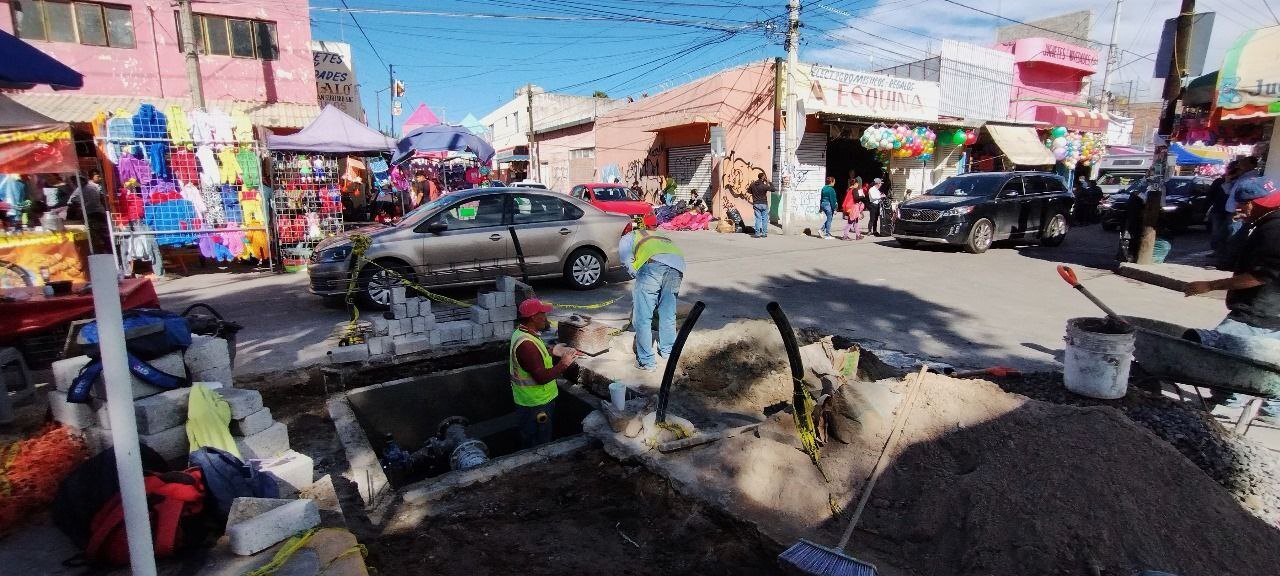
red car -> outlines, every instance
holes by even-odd
[[[650,228],[657,227],[657,218],[653,206],[646,202],[634,198],[628,188],[620,184],[612,183],[590,183],[574,186],[571,191],[570,195],[588,202],[606,212],[633,216],[642,216],[644,224]]]

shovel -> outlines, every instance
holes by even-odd
[[[1115,326],[1126,329],[1131,328],[1128,322],[1090,292],[1083,284],[1079,282],[1074,272],[1069,266],[1063,265],[1058,265],[1057,270],[1060,276],[1069,284],[1074,288],[1078,290],[1106,314],[1110,323]]]

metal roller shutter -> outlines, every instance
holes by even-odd
[[[667,162],[668,172],[677,184],[677,198],[686,199],[690,189],[696,189],[706,202],[711,203],[712,177],[712,156],[710,144],[685,147],[673,147],[668,150]]]
[[[824,132],[805,133],[796,151],[796,156],[799,167],[795,189],[795,195],[790,206],[794,212],[794,217],[811,218],[819,212],[819,204],[821,189],[825,185],[827,158],[828,134]]]

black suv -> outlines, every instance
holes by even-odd
[[[924,195],[904,201],[895,212],[893,222],[893,235],[899,244],[909,248],[921,241],[963,245],[967,251],[975,254],[985,252],[994,241],[1006,239],[1037,238],[1043,244],[1056,247],[1066,239],[1069,216],[1074,199],[1061,177],[1047,172],[983,172],[949,177]]]
[[[1163,228],[1175,232],[1182,231],[1193,225],[1207,225],[1211,199],[1209,195],[1212,179],[1196,176],[1174,176],[1165,181],[1164,205],[1160,223]],[[1135,181],[1122,191],[1107,197],[1100,206],[1101,222],[1104,230],[1113,231],[1120,229],[1127,222],[1127,210],[1131,195],[1146,189],[1148,182],[1145,178]]]

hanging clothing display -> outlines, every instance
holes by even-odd
[[[242,184],[247,187],[256,188],[261,185],[261,176],[260,161],[256,153],[248,148],[240,148],[235,155],[236,161],[241,173]]]

